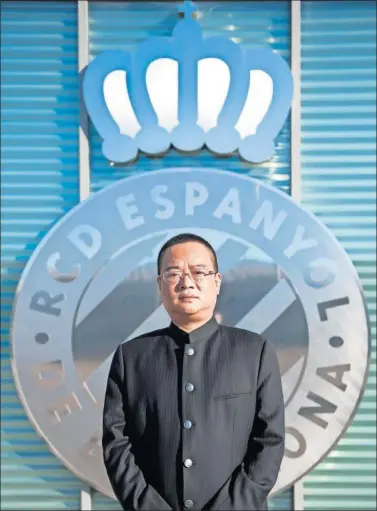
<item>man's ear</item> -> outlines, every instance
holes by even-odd
[[[161,291],[161,277],[158,276],[157,279],[157,283],[160,293]]]
[[[217,290],[217,294],[219,294],[221,286],[222,279],[222,275],[219,273],[217,273],[216,276],[216,282]]]

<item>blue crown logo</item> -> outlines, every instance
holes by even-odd
[[[139,150],[149,155],[162,155],[172,146],[183,152],[196,152],[205,146],[216,154],[229,155],[238,150],[240,157],[251,163],[258,163],[269,160],[274,155],[274,141],[289,114],[293,92],[293,79],[288,65],[278,54],[267,48],[261,48],[243,51],[238,44],[224,37],[203,38],[200,25],[193,17],[196,8],[192,2],[185,2],[181,10],[183,17],[177,22],[171,38],[161,37],[151,37],[139,46],[134,53],[123,51],[105,51],[88,65],[83,82],[83,95],[87,111],[96,129],[103,140],[102,150],[105,157],[115,163],[125,163],[136,159]],[[171,99],[168,86],[164,87],[164,81],[173,75],[164,72],[165,67],[161,67],[156,80],[146,78],[150,67],[157,62],[171,62],[176,66],[175,85],[177,103],[176,122],[165,124],[159,118],[151,98],[153,87],[158,87],[157,95],[166,105]],[[268,75],[272,83],[272,93],[268,108],[254,132],[248,130],[250,115],[250,98],[252,98],[251,75],[253,71],[262,71]],[[104,91],[105,80],[115,71],[122,71],[128,106],[123,113],[125,120],[121,128],[110,111]],[[207,91],[208,100],[199,98],[198,74],[202,63],[209,65],[215,61],[227,66],[229,79],[227,83],[219,76],[211,90]],[[211,102],[211,96],[222,84],[226,91],[215,123],[199,123],[198,119]],[[205,76],[213,78],[213,73],[206,72]]]

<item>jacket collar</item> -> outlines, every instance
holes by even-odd
[[[212,318],[206,323],[200,327],[188,333],[182,330],[172,322],[168,328],[168,333],[179,345],[191,343],[208,340],[218,329],[219,325],[217,321],[213,315]]]

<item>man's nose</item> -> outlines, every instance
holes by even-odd
[[[180,282],[180,287],[181,289],[194,288],[194,283],[189,273],[187,272],[183,274],[181,279]]]

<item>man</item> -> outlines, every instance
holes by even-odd
[[[180,234],[167,241],[158,254],[158,284],[163,304],[172,320],[169,327],[143,335],[119,346],[115,353],[108,378],[103,417],[103,449],[105,466],[116,496],[125,510],[181,510],[185,509],[228,510],[254,510],[267,509],[267,497],[277,478],[284,450],[284,406],[279,368],[276,355],[270,344],[257,334],[245,330],[219,325],[213,315],[221,283],[216,254],[210,244],[201,237],[190,234]]]

